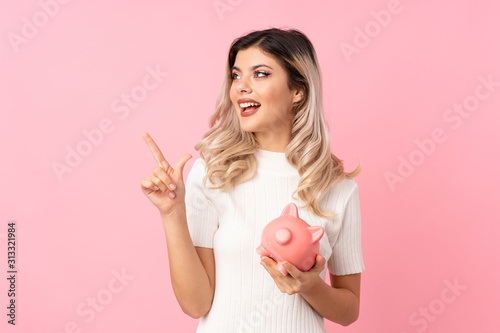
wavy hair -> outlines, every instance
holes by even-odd
[[[265,30],[253,31],[234,40],[230,47],[227,61],[225,77],[217,99],[215,111],[209,121],[210,129],[203,135],[203,139],[194,146],[207,166],[207,173],[203,180],[206,188],[207,178],[215,186],[211,189],[229,190],[234,186],[253,178],[257,171],[257,161],[254,154],[260,147],[253,132],[247,132],[242,130],[234,107],[230,99],[230,91],[232,83],[231,72],[238,52],[254,46],[275,59],[287,73],[287,83],[289,89],[297,88],[303,91],[303,98],[292,106],[293,117],[291,138],[285,149],[285,156],[289,163],[299,171],[300,179],[297,188],[291,196],[296,199],[295,194],[306,204],[300,208],[307,207],[317,215],[326,218],[333,218],[337,215],[323,210],[320,206],[321,199],[327,192],[329,187],[341,182],[345,178],[355,178],[361,171],[361,165],[358,158],[358,166],[353,172],[344,172],[343,161],[331,153],[328,127],[324,118],[322,88],[322,78],[315,51],[309,39],[299,30],[271,28]]]

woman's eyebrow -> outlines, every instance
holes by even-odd
[[[259,67],[267,67],[271,69],[273,68],[264,64],[259,64],[257,65],[256,65],[249,67],[249,70],[254,70]],[[230,69],[233,70],[242,71],[236,66],[234,66]]]

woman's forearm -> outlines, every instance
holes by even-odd
[[[354,293],[347,289],[343,288],[335,288],[328,285],[319,275],[315,284],[309,291],[301,293],[301,294],[310,305],[323,317],[333,322],[346,326],[357,320],[359,313],[359,301]]]
[[[184,312],[194,318],[199,318],[209,311],[212,302],[213,294],[207,273],[195,249],[188,229],[185,209],[183,210],[178,210],[169,216],[162,214],[161,215],[166,237],[172,287],[178,302]]]

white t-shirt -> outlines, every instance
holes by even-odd
[[[203,177],[206,172],[204,160],[200,157],[195,161],[186,181],[186,207],[188,227],[194,246],[213,248],[215,260],[215,293],[210,311],[201,318],[196,333],[237,333],[241,332],[278,333],[306,333],[327,332],[324,325],[324,318],[318,314],[300,294],[289,295],[280,291],[273,279],[260,263],[260,257],[256,250],[260,243],[262,230],[268,222],[280,215],[287,204],[291,202],[297,204],[299,217],[313,226],[321,226],[326,230],[320,242],[320,253],[327,262],[327,267],[332,274],[339,275],[359,273],[365,270],[361,249],[361,218],[357,183],[352,179],[346,179],[331,188],[321,201],[321,207],[338,214],[334,219],[324,219],[312,213],[306,208],[300,208],[304,202],[292,198],[292,193],[297,187],[300,177],[297,170],[286,160],[285,153],[267,151],[260,149],[255,153],[258,165],[258,172],[252,179],[234,187],[228,193],[218,189],[210,189],[203,186]],[[325,280],[326,267],[319,276]],[[214,186],[207,179],[207,187]]]

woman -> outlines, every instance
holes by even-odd
[[[331,153],[328,130],[323,114],[321,74],[314,49],[307,37],[299,31],[274,28],[250,33],[235,40],[230,47],[226,70],[226,75],[210,125],[210,129],[195,147],[200,153],[183,185],[183,166],[193,156],[184,154],[172,169],[150,136],[145,133],[144,137],[159,165],[141,183],[142,191],[159,209],[165,229],[173,290],[183,311],[194,318],[201,318],[197,332],[326,332],[323,318],[346,326],[357,320],[359,312],[360,280],[364,266],[361,251],[361,222],[357,183],[352,178],[361,172],[360,165],[351,173],[344,173],[343,162]],[[288,273],[285,277],[271,258],[259,256],[256,252],[264,226],[279,215],[288,202],[294,202],[299,209],[299,216],[311,225],[323,226],[324,231],[315,265],[308,272],[302,272],[288,262],[284,266]],[[329,270],[331,285],[325,283],[326,265]],[[208,178],[214,187],[207,186]]]

